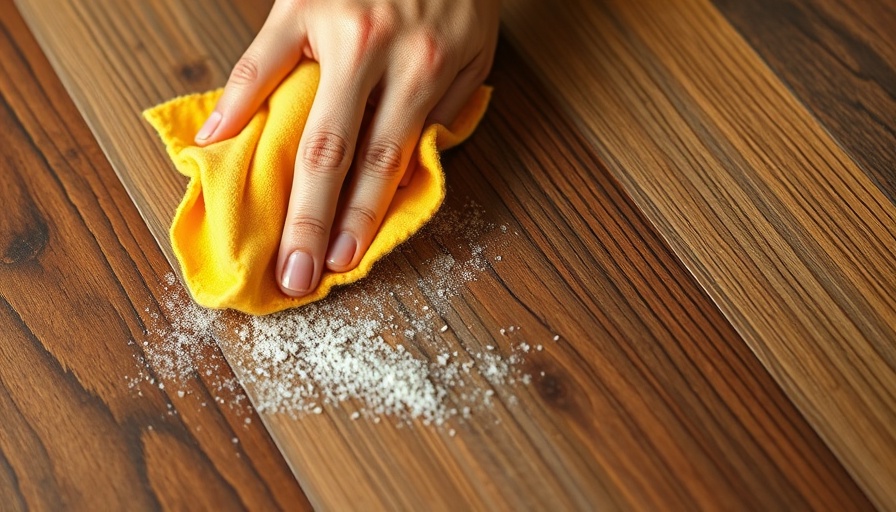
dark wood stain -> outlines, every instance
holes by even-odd
[[[195,62],[187,63],[182,65],[177,68],[177,73],[180,78],[192,86],[197,87],[209,87],[210,72],[207,64],[203,61],[197,61]]]
[[[40,254],[47,246],[50,237],[48,224],[29,197],[15,192],[21,192],[19,177],[11,171],[6,186],[9,190],[9,202],[5,205],[7,209],[0,224],[0,249],[2,253],[0,260],[4,265],[19,265],[37,259]]]

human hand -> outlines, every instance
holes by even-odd
[[[321,72],[319,87],[300,141],[287,214],[283,230],[277,262],[277,279],[284,294],[302,296],[316,288],[325,267],[338,273],[355,267],[368,249],[399,186],[409,183],[416,161],[414,150],[424,127],[434,122],[448,126],[491,69],[498,32],[500,0],[276,0],[262,29],[233,70],[216,108],[196,136],[196,144],[205,145],[232,137],[245,126],[261,104],[304,55],[319,61]],[[361,126],[368,103],[373,107],[372,117]]]

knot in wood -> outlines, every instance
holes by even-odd
[[[200,85],[205,83],[209,75],[209,69],[207,65],[204,61],[194,61],[194,62],[183,64],[177,69],[177,73],[180,78],[188,83],[193,84]]]

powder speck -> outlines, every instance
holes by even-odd
[[[434,239],[435,255],[423,261],[411,281],[402,273],[374,272],[367,280],[333,293],[325,300],[273,315],[254,317],[203,309],[185,297],[172,274],[165,277],[170,293],[160,301],[170,324],[150,331],[150,340],[144,342],[144,356],[160,379],[182,383],[199,377],[214,392],[216,402],[238,408],[248,402],[238,381],[222,377],[219,368],[227,365],[215,344],[227,344],[229,363],[253,393],[253,404],[260,413],[284,413],[297,418],[307,414],[322,414],[325,408],[351,407],[351,420],[365,417],[378,424],[383,414],[405,421],[420,420],[427,425],[443,425],[454,416],[463,419],[490,405],[495,391],[485,386],[502,386],[502,396],[511,397],[509,386],[529,380],[519,372],[519,354],[500,355],[491,344],[484,353],[444,350],[459,342],[433,335],[432,322],[454,313],[453,297],[465,292],[465,285],[489,271],[483,244],[474,242],[490,227],[482,218],[481,207],[467,205],[462,211],[445,210],[417,236]],[[386,315],[383,305],[398,303],[408,317]],[[430,305],[421,306],[422,316],[411,315],[415,305],[426,300]],[[132,381],[133,385],[153,378],[143,373]],[[444,322],[438,332],[446,333],[450,327]],[[425,354],[436,354],[433,362]]]

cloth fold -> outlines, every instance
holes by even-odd
[[[230,308],[256,315],[268,314],[322,299],[335,286],[351,283],[366,276],[377,261],[416,232],[436,213],[445,197],[445,180],[438,152],[458,144],[471,135],[486,109],[492,89],[484,86],[477,90],[451,126],[431,125],[424,130],[418,146],[419,165],[409,186],[398,190],[371,247],[355,269],[342,273],[325,272],[317,289],[305,297],[293,298],[282,293],[277,285],[275,264],[289,197],[297,148],[319,82],[319,65],[307,60],[286,77],[241,132],[233,138],[204,147],[197,147],[192,139],[215,105],[223,90],[179,97],[145,111],[143,115],[159,134],[177,170],[190,179],[184,197],[175,214],[170,231],[170,240],[185,282],[196,303],[209,308]]]

